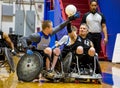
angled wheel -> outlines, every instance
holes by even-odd
[[[69,72],[72,59],[72,53],[70,51],[63,60],[63,70],[66,74],[67,73]]]
[[[17,68],[17,73],[18,79],[26,82],[29,82],[33,80],[37,77],[38,77],[43,67],[43,59],[40,53],[36,52],[35,51],[33,55],[29,55],[27,54],[23,55],[18,63]]]
[[[102,74],[100,64],[98,58],[99,57],[95,55],[94,58],[94,60],[95,58],[94,63],[96,62],[95,66],[96,65],[95,73],[100,74]]]
[[[12,56],[12,55],[9,49],[5,47],[5,55],[9,65],[12,72],[15,72],[15,67],[14,62]]]

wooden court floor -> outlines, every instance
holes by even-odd
[[[103,76],[103,80],[102,84],[81,83],[48,83],[30,82],[24,83],[26,82],[20,82],[18,81],[16,73],[8,73],[8,69],[7,67],[1,68],[0,69],[0,88],[120,88],[120,64],[114,64],[110,62],[106,61],[100,61],[100,63],[102,70]],[[14,61],[16,65],[18,61],[20,59],[16,57],[14,57]]]

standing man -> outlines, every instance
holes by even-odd
[[[104,17],[102,13],[101,15],[101,13],[97,11],[97,8],[98,4],[96,0],[92,0],[91,2],[90,0],[90,11],[86,13],[85,14],[82,19],[81,23],[86,23],[88,25],[89,29],[89,34],[88,35],[91,41],[93,42],[96,52],[99,54],[99,53],[101,49],[101,41],[102,37],[101,33],[102,31],[104,35],[104,39],[105,45],[108,41],[107,30],[105,18]]]

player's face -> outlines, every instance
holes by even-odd
[[[87,27],[85,25],[81,25],[79,31],[79,35],[84,36],[86,36],[88,32]]]
[[[96,2],[92,2],[90,5],[90,8],[91,12],[95,13],[97,8],[97,3]]]

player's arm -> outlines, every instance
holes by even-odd
[[[69,40],[69,39],[68,35],[65,35],[58,41],[58,45],[68,44]]]
[[[82,23],[86,23],[86,18],[89,13],[85,13],[82,18],[81,23],[82,25]]]
[[[104,42],[107,43],[108,41],[107,28],[106,24],[106,20],[102,13],[100,13],[100,14],[102,18],[101,24],[103,33],[104,35]]]
[[[67,29],[69,35],[70,34],[72,33],[71,25],[70,21],[67,25]]]
[[[14,45],[11,40],[8,34],[4,33],[3,32],[3,37],[12,49],[13,51],[14,49]]]
[[[104,40],[106,44],[108,41],[107,29],[106,24],[103,23],[102,26],[102,30],[104,34],[105,39],[104,37]]]
[[[90,46],[93,47],[94,47],[94,45],[92,41],[90,41]]]
[[[56,33],[62,29],[71,21],[76,19],[80,17],[80,13],[78,12],[72,16],[69,17],[68,20],[65,21],[59,25],[54,28],[53,27],[53,31],[52,35]]]
[[[56,44],[51,48],[53,49],[60,46],[64,44],[67,45],[69,43],[69,39],[68,35],[64,35],[60,40],[56,42]]]
[[[39,42],[41,38],[39,34],[38,33],[34,33],[30,35],[27,37],[22,37],[20,40],[20,41],[22,44],[24,48],[28,48],[28,42],[34,42],[38,43]]]

